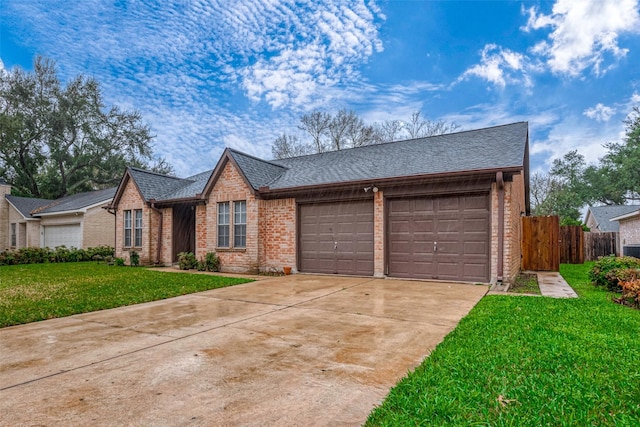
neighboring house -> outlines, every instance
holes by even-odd
[[[141,262],[148,264],[172,264],[180,252],[194,252],[199,259],[213,250],[219,255],[223,271],[237,272],[280,271],[287,265],[300,272],[453,280],[486,283],[512,279],[520,269],[521,216],[529,212],[529,179],[528,124],[521,122],[508,125],[431,137],[382,144],[280,160],[267,161],[227,148],[213,170],[182,179],[132,168],[126,170],[110,208],[116,211],[116,256],[126,258],[131,250],[139,252]]]
[[[630,206],[633,210],[625,214],[612,218],[611,221],[619,224],[619,246],[620,254],[627,255],[631,255],[640,258],[640,206]]]
[[[10,195],[11,187],[3,180],[0,184],[0,224],[3,232],[0,236],[0,249],[17,249],[25,247],[47,247],[54,248],[58,246],[85,248],[103,245],[114,246],[115,215],[105,209],[112,201],[116,188],[87,192],[64,197],[56,200],[52,200],[14,196]]]
[[[588,208],[585,218],[585,223],[591,232],[619,232],[619,223],[611,220],[612,218],[627,214],[636,210],[640,207],[636,206],[615,205],[605,206],[588,207]]]

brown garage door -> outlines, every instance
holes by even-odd
[[[300,217],[299,250],[300,270],[306,272],[338,274],[373,275],[373,201],[351,201],[300,205],[299,213]]]
[[[489,278],[490,204],[488,194],[440,197],[422,197],[390,200],[388,204],[388,272],[390,276],[414,278],[487,282]]]

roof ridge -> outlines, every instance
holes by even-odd
[[[228,150],[232,152],[252,159],[275,166],[280,168],[287,169],[289,169],[286,167],[273,162],[272,160],[266,160],[240,151],[229,147],[227,147]]]
[[[176,179],[181,180],[185,178],[182,178],[176,177],[172,175],[164,174],[152,171],[151,171],[136,167],[128,166],[127,168],[135,171],[158,176],[162,177]]]

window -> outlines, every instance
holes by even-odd
[[[234,247],[242,248],[246,247],[246,201],[235,201],[234,204]]]
[[[124,246],[127,247],[131,247],[131,243],[132,221],[131,210],[125,210],[124,213]]]
[[[142,210],[140,209],[134,211],[135,218],[134,227],[134,244],[137,248],[142,246]]]
[[[230,214],[229,210],[230,206],[229,202],[225,202],[221,203],[218,203],[218,242],[217,247],[230,247],[229,236],[229,226]]]
[[[17,244],[17,230],[16,223],[11,223],[11,247],[15,247]]]

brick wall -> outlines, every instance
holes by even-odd
[[[521,238],[521,212],[525,212],[524,180],[522,175],[515,175],[512,181],[508,181],[504,183],[504,207],[503,250],[503,281],[508,282],[512,281],[520,270],[521,264],[521,248],[520,244]],[[496,182],[491,185],[491,254],[490,258],[491,266],[491,272],[490,276],[492,280],[497,279],[498,273],[498,223],[499,201]]]
[[[140,256],[140,263],[145,265],[152,264],[155,260],[155,252],[151,252],[152,247],[151,242],[154,236],[151,236],[150,231],[152,227],[150,223],[150,208],[146,206],[140,194],[132,181],[130,179],[126,185],[117,207],[115,222],[115,249],[116,257],[120,257],[125,259],[128,264],[129,260],[129,250],[136,250]],[[143,219],[142,246],[134,248],[124,248],[124,216],[123,212],[126,210],[134,210],[137,209],[142,209]],[[133,242],[133,230],[132,232],[132,244]],[[133,221],[133,212],[132,214],[132,223]]]
[[[504,280],[508,282],[512,281],[520,271],[521,267],[521,249],[522,227],[521,214],[526,211],[525,200],[524,175],[515,175],[512,182],[507,182],[505,186],[505,255]]]
[[[383,277],[385,273],[384,268],[384,210],[384,200],[382,191],[378,191],[377,193],[374,193],[374,277]]]
[[[259,200],[259,265],[261,271],[282,271],[284,266],[292,267],[292,271],[296,272],[296,206],[295,199],[290,199],[264,200]]]
[[[221,270],[228,272],[259,272],[258,240],[259,236],[258,224],[259,208],[259,202],[241,176],[229,161],[225,166],[207,200],[206,219],[206,251],[217,253],[221,261]],[[246,201],[247,212],[246,217],[246,248],[233,248],[233,201]],[[219,202],[230,202],[231,209],[230,216],[231,220],[230,231],[230,248],[217,248],[217,207]],[[197,222],[196,235],[203,235],[202,223]]]
[[[207,226],[207,205],[197,205],[195,213],[195,235],[196,257],[203,260],[207,251],[207,237],[208,233]]]
[[[620,245],[619,252],[622,256],[623,253],[623,247],[626,245],[635,245],[640,244],[640,216],[636,216],[625,220],[619,221],[620,226],[619,233],[620,233],[619,238]]]
[[[9,195],[11,191],[11,186],[4,184],[0,184],[0,250],[3,250],[9,248],[10,240],[9,209],[9,204],[5,198],[5,195]]]
[[[104,204],[87,210],[83,218],[83,233],[82,248],[94,247],[102,245],[115,246],[115,216],[103,208],[109,203]]]

